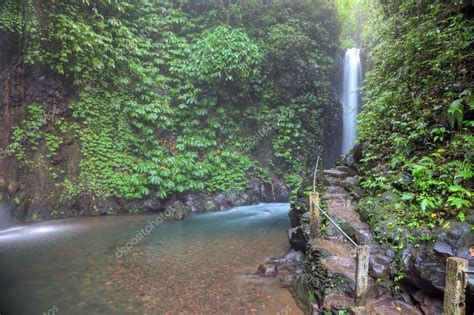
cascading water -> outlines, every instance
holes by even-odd
[[[359,108],[360,99],[359,94],[359,89],[362,79],[362,73],[360,57],[360,50],[355,48],[346,50],[344,65],[343,90],[343,100],[342,104],[343,108],[343,129],[342,150],[342,154],[347,154],[352,148],[354,144],[356,135],[356,121]]]

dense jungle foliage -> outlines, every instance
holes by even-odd
[[[20,58],[17,62],[49,72],[69,84],[74,96],[65,109],[55,113],[50,104],[36,103],[26,104],[28,115],[14,130],[9,150],[26,168],[46,168],[62,189],[61,198],[71,198],[84,190],[94,195],[138,199],[152,193],[161,199],[178,192],[191,191],[214,192],[245,189],[253,179],[268,180],[269,175],[283,176],[292,189],[300,188],[308,170],[323,151],[324,123],[335,108],[331,78],[341,46],[362,45],[368,57],[358,141],[363,145],[364,157],[360,166],[362,185],[371,197],[361,202],[361,209],[369,209],[380,201],[378,196],[390,194],[391,203],[371,219],[375,222],[390,222],[388,228],[398,232],[394,245],[403,248],[402,236],[407,228],[420,231],[442,225],[449,217],[464,220],[472,206],[473,98],[472,90],[473,38],[472,8],[468,1],[369,1],[365,0],[327,1],[323,0],[299,1],[200,0],[192,1],[150,0],[79,0],[67,1],[7,0],[1,5],[0,31],[12,54]],[[53,163],[56,153],[71,137],[81,142],[80,177],[70,179]],[[359,34],[366,21],[365,36]]]
[[[426,230],[447,224],[446,220],[456,217],[463,222],[472,210],[473,157],[474,147],[473,124],[474,95],[472,81],[474,26],[472,18],[472,6],[466,1],[419,1],[411,0],[400,2],[380,1],[384,4],[373,11],[368,25],[369,53],[368,71],[364,85],[364,106],[360,117],[359,142],[363,144],[364,156],[361,167],[362,186],[372,195],[359,205],[360,209],[381,209],[368,214],[381,240],[392,242],[396,248],[403,249],[406,243],[430,237]],[[377,223],[390,222],[386,226]],[[406,233],[407,228],[415,233]],[[390,200],[384,203],[381,199]]]
[[[9,151],[27,167],[42,167],[48,169],[63,191],[61,198],[71,198],[84,190],[94,195],[137,199],[149,194],[162,198],[177,192],[192,191],[212,192],[245,189],[254,178],[266,180],[271,173],[284,177],[291,187],[298,187],[306,167],[312,165],[316,156],[322,153],[323,122],[325,115],[333,105],[330,79],[338,47],[339,25],[334,5],[324,0],[302,1],[240,1],[98,0],[56,0],[47,2],[35,0],[6,0],[0,7],[0,29],[3,38],[17,44],[12,48],[21,58],[17,62],[52,72],[62,80],[69,81],[76,97],[70,100],[67,107],[51,118],[51,104],[28,103],[28,116],[15,129]],[[72,137],[81,141],[80,174],[79,178],[67,178],[50,161],[66,139]],[[33,154],[42,158],[32,160]]]

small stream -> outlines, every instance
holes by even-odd
[[[269,257],[280,257],[290,250],[285,230],[289,227],[288,204],[261,204],[253,206],[235,208],[229,211],[197,214],[183,221],[162,221],[156,215],[73,218],[11,227],[0,231],[0,314],[140,314],[302,314],[288,290],[281,287],[275,278],[261,278],[254,274],[259,264]]]

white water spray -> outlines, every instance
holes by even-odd
[[[354,48],[346,50],[344,65],[343,90],[343,129],[342,150],[342,154],[347,154],[352,148],[354,144],[356,135],[356,124],[357,114],[359,110],[360,97],[359,96],[359,89],[362,79],[362,74],[361,63],[359,54],[361,50]]]

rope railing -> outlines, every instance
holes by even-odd
[[[326,212],[313,200],[312,201],[317,208],[318,208],[320,212],[324,214],[327,219],[346,237],[355,247],[356,247],[360,246],[346,233],[344,231]]]
[[[313,192],[311,192],[309,197],[310,213],[310,233],[312,238],[316,238],[320,236],[320,213],[322,213],[344,236],[350,243],[356,247],[356,259],[355,282],[355,306],[365,308],[367,302],[368,280],[369,258],[369,247],[366,245],[358,245],[319,205],[319,194],[316,190],[316,181],[319,170],[323,174],[319,169],[320,164],[322,167],[322,160],[318,155],[313,176]]]
[[[320,207],[318,203],[315,199],[319,200],[319,196],[316,198],[310,198],[312,203],[314,203],[314,206],[317,207],[320,212],[323,213],[326,218],[344,235],[353,245],[357,247],[359,245],[346,233],[345,233],[343,229]],[[322,158],[319,156],[317,156],[316,164],[313,175],[313,194],[316,194],[316,181],[319,169],[320,162],[322,166]]]
[[[328,213],[319,206],[319,194],[316,190],[316,183],[318,171],[323,172],[319,168],[322,164],[322,160],[318,155],[313,176],[313,192],[311,192],[309,197],[310,213],[310,231],[312,239],[320,236],[320,212],[345,236],[345,238],[357,248],[356,255],[355,286],[355,306],[361,310],[365,309],[367,302],[369,258],[369,247],[366,245],[359,245],[330,217]],[[468,260],[458,257],[450,257],[447,259],[445,288],[444,293],[443,314],[448,315],[456,315],[465,313],[466,305],[466,294],[467,280],[470,274],[474,274],[474,270],[469,268]]]

